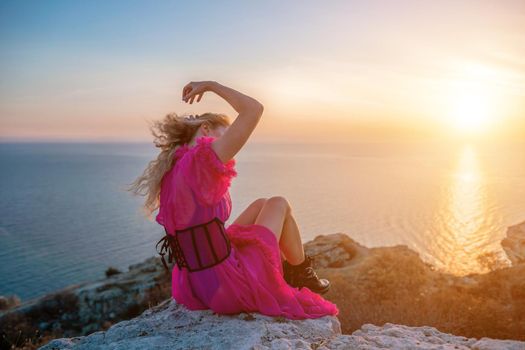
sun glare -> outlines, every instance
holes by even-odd
[[[487,130],[491,121],[493,114],[490,103],[490,97],[480,92],[472,91],[466,91],[458,95],[454,104],[451,117],[454,125],[457,130],[463,133],[479,133]]]
[[[463,65],[460,77],[452,83],[449,98],[450,104],[449,117],[450,123],[456,132],[462,135],[480,135],[489,132],[495,124],[497,117],[502,112],[497,110],[499,96],[499,92],[496,83],[500,77],[501,73],[496,70],[489,67],[475,63]]]

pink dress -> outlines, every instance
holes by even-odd
[[[236,314],[242,312],[257,312],[271,316],[281,316],[291,319],[317,318],[328,315],[337,315],[339,311],[336,305],[306,287],[300,289],[292,287],[284,280],[279,245],[276,237],[268,227],[257,224],[232,224],[224,228],[231,243],[231,252],[228,258],[216,265],[200,271],[191,272],[174,264],[172,272],[172,297],[179,303],[192,310],[210,309],[219,314]],[[175,166],[164,175],[161,183],[160,206],[156,219],[169,233],[209,221],[216,217],[225,222],[230,216],[232,205],[229,190],[232,178],[236,176],[235,159],[230,159],[227,163],[223,163],[211,147],[214,137],[208,136],[200,136],[193,147],[184,144],[175,151]]]

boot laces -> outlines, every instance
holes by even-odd
[[[318,275],[316,273],[313,269],[312,267],[308,267],[304,270],[305,273],[305,277],[311,279],[318,279]]]

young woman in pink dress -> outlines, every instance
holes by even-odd
[[[236,314],[242,312],[257,312],[271,316],[280,316],[292,319],[314,318],[338,314],[338,306],[320,296],[330,288],[329,280],[319,278],[312,267],[312,258],[304,252],[299,230],[293,216],[289,202],[283,197],[260,198],[254,201],[227,228],[224,223],[230,216],[232,205],[229,189],[232,179],[237,176],[235,156],[247,141],[262,116],[263,106],[257,100],[214,81],[189,82],[182,90],[182,99],[187,103],[199,102],[205,93],[211,91],[225,99],[239,114],[231,125],[226,115],[214,113],[183,117],[168,113],[163,121],[155,121],[158,132],[152,131],[157,138],[155,145],[163,150],[134,183],[135,193],[145,190],[147,197],[145,207],[150,213],[159,208],[156,221],[164,227],[166,234],[158,243],[163,264],[168,269],[164,256],[168,252],[168,261],[177,263],[172,268],[172,298],[192,310],[211,309],[218,314]]]

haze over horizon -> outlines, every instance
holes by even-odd
[[[264,115],[252,138],[256,141],[290,141],[313,142],[357,140],[422,139],[525,140],[525,3],[521,1],[450,1],[436,2],[402,1],[337,1],[325,3],[311,1],[219,2],[198,1],[185,3],[173,1],[143,2],[62,1],[44,2],[2,1],[0,10],[0,141],[152,141],[147,121],[161,118],[169,112],[185,113],[222,112],[235,119],[236,113],[225,101],[211,93],[205,94],[201,102],[188,105],[181,100],[181,88],[189,81],[214,80],[254,97],[265,105]]]

